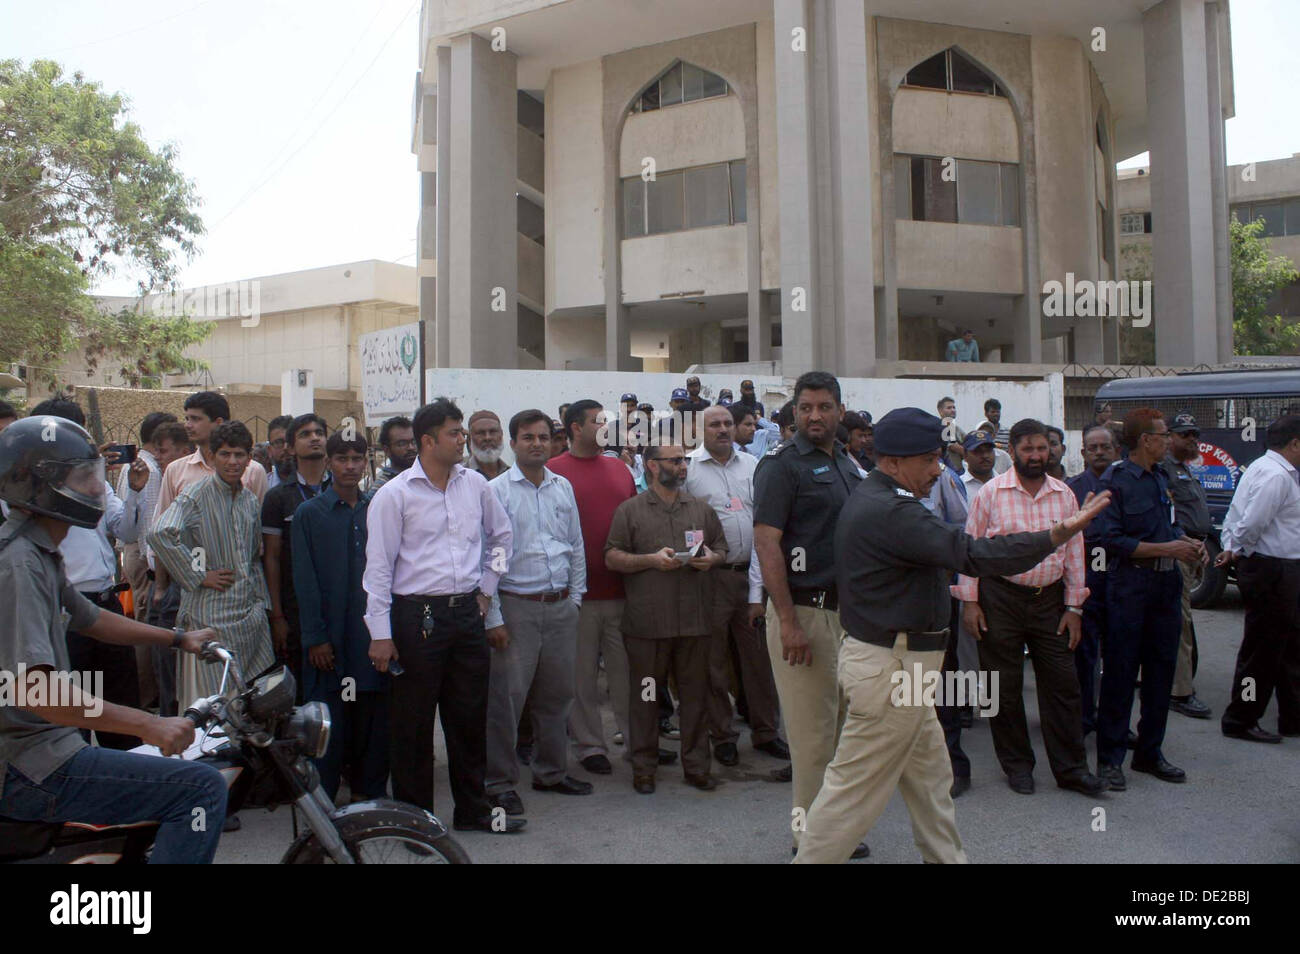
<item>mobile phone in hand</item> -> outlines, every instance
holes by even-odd
[[[106,447],[106,453],[115,453],[118,455],[115,463],[120,464],[129,464],[135,461],[137,456],[137,445],[133,444],[111,444]]]
[[[396,659],[392,659],[389,663],[387,671],[394,676],[399,676],[404,674],[404,669]]]

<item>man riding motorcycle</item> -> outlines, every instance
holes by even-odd
[[[193,723],[182,717],[165,718],[98,699],[78,673],[70,675],[65,633],[69,627],[106,643],[170,646],[198,654],[204,642],[216,638],[213,630],[168,631],[100,609],[68,584],[58,548],[71,526],[95,528],[105,510],[104,462],[87,431],[69,420],[52,417],[28,417],[0,431],[0,498],[10,505],[9,519],[0,527],[0,695],[7,696],[0,705],[0,816],[14,820],[120,825],[149,821],[160,823],[150,863],[211,863],[222,831],[228,793],[220,772],[206,764],[89,746],[78,729],[136,735],[168,755],[183,752],[194,741]]]

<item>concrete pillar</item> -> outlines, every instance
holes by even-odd
[[[307,369],[289,369],[282,372],[281,395],[281,414],[296,417],[300,415],[314,412],[314,371]]]
[[[450,178],[449,244],[456,249],[445,272],[439,262],[440,287],[446,283],[449,302],[449,358],[451,367],[517,368],[517,247],[516,200],[517,158],[517,67],[514,53],[493,50],[489,41],[471,33],[451,38],[450,175],[439,169],[439,179]]]
[[[621,293],[612,300],[607,297],[606,306],[605,337],[606,370],[634,371],[640,369],[640,361],[630,355],[630,328],[628,316],[629,309],[619,300]]]
[[[1218,8],[1216,3],[1206,3],[1204,9],[1206,29],[1206,48],[1207,121],[1210,135],[1211,187],[1215,265],[1214,280],[1218,362],[1228,362],[1233,355],[1231,267],[1226,175],[1225,120],[1220,82],[1221,59]]]
[[[711,322],[700,326],[700,363],[707,364],[721,363],[724,359],[722,350],[723,336],[721,323]]]
[[[1105,326],[1112,322],[1107,319],[1094,317],[1077,320],[1072,330],[1074,362],[1086,365],[1098,365],[1104,363],[1104,348]]]
[[[1165,0],[1143,13],[1148,135],[1152,169],[1159,172],[1152,176],[1153,254],[1154,292],[1158,303],[1154,320],[1157,363],[1163,365],[1215,364],[1220,346],[1216,317],[1215,256],[1212,167],[1223,160],[1213,154],[1210,130],[1205,5],[1201,0]]]
[[[751,288],[748,315],[748,352],[750,361],[771,361],[771,342],[772,330],[771,301],[768,294]]]
[[[450,242],[451,180],[451,50],[450,46],[439,46],[436,52],[438,85],[437,128],[436,156],[437,160],[436,199],[436,240],[435,251],[438,279],[434,287],[435,313],[433,360],[427,362],[428,367],[450,368],[450,331],[451,323],[449,283],[440,277],[449,275],[454,243]]]

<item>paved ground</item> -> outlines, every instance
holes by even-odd
[[[1229,586],[1220,609],[1196,612],[1201,658],[1196,691],[1214,710],[1215,718],[1202,722],[1171,713],[1164,754],[1189,774],[1188,784],[1174,785],[1128,771],[1128,790],[1091,799],[1055,788],[1042,746],[1032,692],[1027,703],[1038,761],[1036,795],[1022,796],[1009,791],[994,758],[988,727],[980,718],[962,739],[973,764],[973,788],[956,802],[958,824],[970,860],[981,863],[1070,862],[1097,863],[1247,863],[1300,861],[1300,739],[1267,746],[1223,738],[1217,721],[1227,698],[1243,616],[1236,588]],[[735,768],[714,767],[723,784],[714,793],[702,793],[682,783],[679,765],[661,771],[655,796],[639,796],[631,790],[629,765],[617,758],[613,777],[596,777],[594,795],[578,798],[531,792],[526,774],[520,793],[528,810],[529,827],[519,836],[456,833],[475,862],[530,863],[561,862],[783,863],[789,860],[790,786],[764,780],[781,763],[750,749],[742,736],[742,762]],[[243,830],[224,836],[217,862],[275,862],[290,842],[290,811],[242,813]],[[918,863],[903,802],[896,795],[868,838],[874,863]],[[436,804],[450,816],[444,757],[439,740]],[[1105,808],[1106,831],[1093,831],[1094,807]],[[1275,703],[1262,724],[1276,730]]]

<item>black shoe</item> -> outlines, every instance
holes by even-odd
[[[1227,737],[1248,741],[1264,743],[1281,743],[1283,736],[1269,732],[1256,725],[1246,729],[1222,729],[1223,735]]]
[[[974,721],[973,711],[971,707],[962,707],[959,712],[959,723],[962,729],[967,729],[972,728]]]
[[[1212,717],[1212,709],[1193,694],[1183,698],[1171,697],[1170,709],[1191,718],[1202,719],[1208,719]]]
[[[525,814],[525,809],[522,801],[516,791],[510,790],[499,794],[487,796],[489,801],[494,807],[500,807],[510,816],[517,816]]]
[[[1103,764],[1098,765],[1098,777],[1107,782],[1111,791],[1126,791],[1126,780],[1122,768],[1118,765]]]
[[[1138,737],[1136,733],[1129,729],[1126,736],[1126,745],[1128,749],[1135,750],[1138,745]]]
[[[530,743],[521,744],[516,747],[516,754],[520,763],[526,765],[530,764],[532,760],[534,752],[534,746]]]
[[[780,769],[776,770],[770,773],[770,780],[776,782],[783,782],[787,783],[792,782],[792,766],[788,765]]]
[[[1292,731],[1283,730],[1279,727],[1279,734],[1286,738],[1293,738],[1300,737],[1300,730],[1290,730]]]
[[[1088,773],[1058,781],[1058,787],[1077,792],[1092,797],[1107,791],[1111,786],[1106,779]]]
[[[658,765],[673,765],[677,760],[679,754],[671,750],[658,749]]]
[[[720,764],[728,767],[737,765],[739,761],[738,749],[736,743],[725,742],[717,745],[714,749],[713,754]]]
[[[656,786],[654,776],[635,776],[633,780],[633,786],[635,791],[640,794],[654,794]]]
[[[582,759],[580,762],[584,769],[592,774],[607,775],[612,774],[612,765],[606,756],[601,754],[595,754]]]
[[[1026,773],[1008,777],[1008,784],[1011,789],[1017,793],[1026,795],[1034,793],[1035,787],[1032,775]]]
[[[704,791],[713,791],[718,787],[718,783],[710,774],[696,775],[689,774],[684,777],[687,784]]]
[[[503,823],[498,823],[494,826],[495,819],[491,814],[467,823],[453,822],[453,828],[458,831],[478,831],[495,834],[514,834],[520,832],[527,824],[526,819],[506,817]]]
[[[971,782],[969,776],[955,776],[950,790],[950,797],[956,799],[971,788]]]
[[[238,831],[242,828],[242,823],[237,815],[227,815],[223,824],[222,833]]]
[[[531,787],[537,791],[552,792],[567,795],[581,796],[591,794],[595,787],[589,782],[582,781],[566,776],[559,783],[545,784],[534,780]]]
[[[790,760],[790,751],[786,742],[779,738],[773,738],[772,740],[759,744],[754,745],[755,750],[769,755],[776,758],[786,760]]]
[[[1173,765],[1160,756],[1155,761],[1139,763],[1136,759],[1132,761],[1130,766],[1132,770],[1152,775],[1164,781],[1174,783],[1182,783],[1186,781],[1186,774],[1184,770]]]
[[[870,850],[868,846],[865,842],[860,842],[855,848],[849,860],[860,860],[870,856]],[[798,848],[792,846],[792,856],[796,855]]]
[[[659,730],[660,736],[672,740],[680,740],[680,731],[678,727],[674,726],[670,718],[666,717],[659,720]]]

